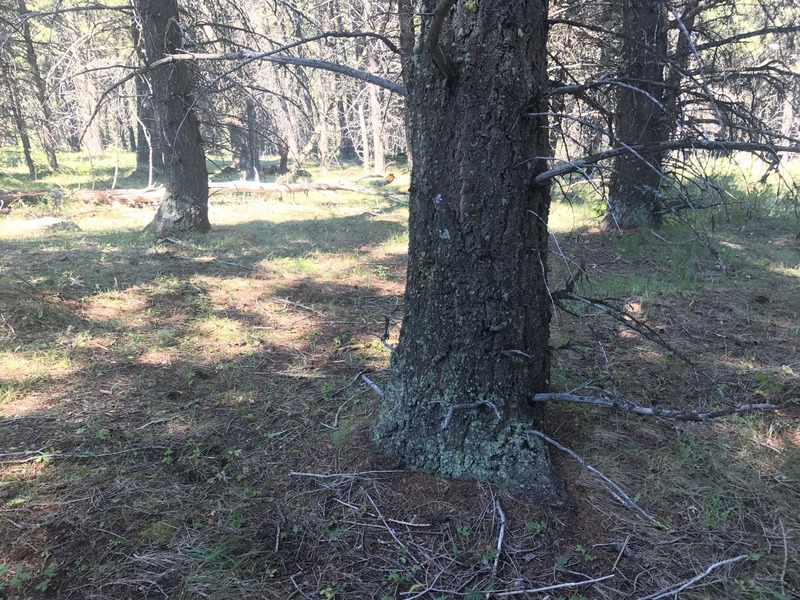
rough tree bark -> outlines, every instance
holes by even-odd
[[[198,120],[192,108],[193,100],[190,65],[181,60],[158,67],[150,72],[155,112],[159,123],[162,146],[164,151],[166,196],[153,220],[148,227],[158,235],[176,231],[209,231],[211,227],[208,218],[208,176]],[[148,64],[160,59],[166,54],[174,54],[182,49],[182,37],[176,0],[134,0],[141,27]]]
[[[372,137],[372,172],[378,174],[384,174],[385,170],[385,152],[383,140],[383,131],[384,127],[382,111],[378,88],[373,85],[368,86],[369,110],[370,122]],[[370,54],[369,67],[372,72],[377,72],[377,65]]]
[[[251,97],[241,101],[245,108],[243,116],[230,118],[227,123],[233,161],[237,169],[241,173],[242,179],[255,181],[259,181],[261,170],[259,143],[257,132],[257,124],[255,112],[255,105]]]
[[[41,142],[47,158],[48,164],[51,170],[57,170],[59,166],[56,151],[56,143],[52,128],[53,124],[53,116],[48,97],[46,83],[40,71],[34,45],[33,38],[28,20],[23,20],[21,29],[25,50],[25,59],[28,65],[38,107],[41,113],[40,118]],[[20,17],[29,13],[25,0],[18,0],[17,4]]]
[[[136,101],[137,143],[135,148],[136,156],[136,171],[142,173],[147,172],[149,176],[149,185],[152,185],[155,173],[162,174],[164,170],[163,156],[161,147],[159,130],[153,104],[152,84],[147,73],[135,77]],[[140,23],[133,19],[130,30],[134,48],[142,66],[147,63],[146,53],[141,40]]]
[[[414,12],[413,0],[398,0],[398,16],[400,36],[399,37],[399,45],[401,49],[406,55],[403,59],[401,75],[403,80],[404,85],[408,88],[410,83],[410,76],[412,63],[410,58],[413,54],[415,37]],[[409,126],[409,117],[408,104],[404,112],[404,132],[407,149],[407,166],[410,171],[413,167],[413,157],[410,150],[411,146]]]
[[[662,100],[664,93],[664,71],[666,47],[665,6],[662,0],[623,0],[623,20],[622,77],[628,87],[619,87],[615,118],[615,133],[619,141],[628,145],[635,145],[663,141],[667,132],[665,125],[667,118]],[[658,191],[661,181],[661,166],[663,154],[657,153],[621,154],[615,161],[609,185],[608,210],[602,222],[608,228],[629,229],[639,227],[654,227],[660,225],[661,204]]]
[[[17,86],[17,81],[12,75],[13,71],[5,61],[0,61],[0,77],[2,77],[7,97],[7,107],[10,113],[22,146],[24,159],[28,169],[29,175],[32,180],[36,180],[36,171],[34,162],[32,157],[30,140]]]
[[[410,129],[414,164],[410,192],[410,242],[405,314],[399,343],[391,358],[391,373],[373,437],[378,449],[411,469],[457,478],[474,478],[497,483],[519,496],[551,502],[560,501],[561,490],[540,440],[524,432],[538,424],[543,413],[529,402],[532,395],[549,387],[548,338],[550,311],[545,282],[549,188],[531,184],[550,152],[545,120],[525,115],[545,112],[544,91],[546,80],[546,0],[482,0],[473,4],[443,0],[448,7],[440,36],[430,35],[432,18],[424,16],[421,34],[428,43],[419,43],[409,82]],[[422,1],[417,6],[417,14],[430,15],[434,7]]]

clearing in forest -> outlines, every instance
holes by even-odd
[[[737,213],[717,216],[714,242],[728,274],[684,225],[620,235],[598,231],[582,206],[559,205],[554,209],[551,288],[567,285],[562,253],[581,267],[580,290],[642,320],[692,365],[588,305],[553,315],[554,391],[590,386],[618,391],[646,406],[704,411],[751,403],[775,403],[777,411],[737,415],[705,423],[676,422],[572,404],[550,406],[548,432],[618,484],[659,522],[660,528],[628,511],[600,480],[555,448],[550,451],[567,486],[569,503],[558,509],[525,504],[486,484],[405,473],[373,453],[368,436],[381,400],[364,379],[383,385],[390,351],[381,339],[388,321],[388,344],[396,342],[404,291],[407,209],[400,203],[363,196],[313,192],[289,197],[214,197],[211,210],[213,232],[158,244],[141,231],[155,209],[73,203],[14,207],[0,219],[0,594],[9,598],[487,598],[662,598],[682,590],[681,598],[791,598],[800,587],[800,500],[800,261],[797,220],[747,219]],[[71,219],[81,230],[22,231],[26,219],[45,215]]]

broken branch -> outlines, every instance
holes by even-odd
[[[770,410],[778,407],[772,404],[747,404],[704,413],[670,409],[649,408],[638,405],[632,401],[619,395],[609,396],[587,396],[579,395],[568,392],[560,392],[558,393],[543,393],[535,394],[532,399],[536,402],[566,402],[591,404],[647,416],[661,417],[684,421],[704,422],[720,417],[744,412]]]

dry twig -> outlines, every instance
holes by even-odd
[[[641,598],[638,600],[658,600],[670,596],[678,597],[678,594],[692,586],[696,582],[710,574],[714,569],[746,559],[748,555],[741,555],[734,558],[720,561],[709,566],[705,571],[682,583],[650,595]]]
[[[691,366],[695,366],[691,360],[666,342],[658,332],[648,325],[646,321],[637,318],[629,313],[610,304],[605,300],[585,297],[568,290],[556,290],[551,293],[552,299],[560,309],[576,317],[581,318],[579,314],[573,311],[564,304],[564,300],[578,302],[590,306],[605,314],[625,327],[635,332],[650,341],[662,347]]]
[[[615,493],[626,507],[637,513],[653,524],[659,527],[664,527],[661,522],[640,507],[613,481],[597,469],[587,464],[585,460],[572,450],[562,445],[545,434],[537,430],[529,429],[528,433],[538,436],[559,449],[567,453],[579,462],[585,468],[598,476],[612,488]]]
[[[677,420],[703,422],[723,416],[745,412],[770,410],[778,407],[772,404],[747,404],[710,412],[702,413],[670,409],[651,408],[639,406],[632,401],[618,394],[611,396],[585,396],[574,394],[570,392],[561,392],[559,393],[541,393],[533,395],[533,401],[540,402],[552,401],[591,404],[642,415],[668,418]]]
[[[534,594],[559,589],[589,585],[607,580],[614,577],[613,573],[605,576],[593,579],[583,581],[558,584],[533,589],[529,589],[495,592],[494,596],[499,598],[527,594]]]

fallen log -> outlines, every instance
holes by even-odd
[[[157,188],[100,190],[80,189],[67,192],[53,191],[36,191],[0,192],[0,208],[18,201],[34,203],[42,200],[46,197],[61,197],[68,196],[73,199],[100,204],[112,204],[117,203],[129,206],[157,206],[164,196],[165,188]],[[377,190],[345,183],[333,182],[278,183],[270,182],[232,181],[228,182],[209,182],[209,191],[266,195],[271,194],[283,194],[306,193],[310,191],[348,192],[382,197],[400,202],[395,196],[407,196],[408,192],[393,190]]]
[[[47,200],[60,200],[63,196],[63,192],[59,190],[25,190],[12,192],[0,190],[0,209],[6,208],[17,202],[21,202],[24,204],[34,205]]]
[[[330,191],[337,192],[342,191],[370,195],[389,197],[400,195],[407,195],[408,192],[393,190],[378,190],[352,185],[345,183],[329,182],[282,183],[268,182],[236,181],[228,182],[210,182],[209,187],[210,192],[217,190],[238,193],[271,194],[283,194],[302,193],[312,191]]]

